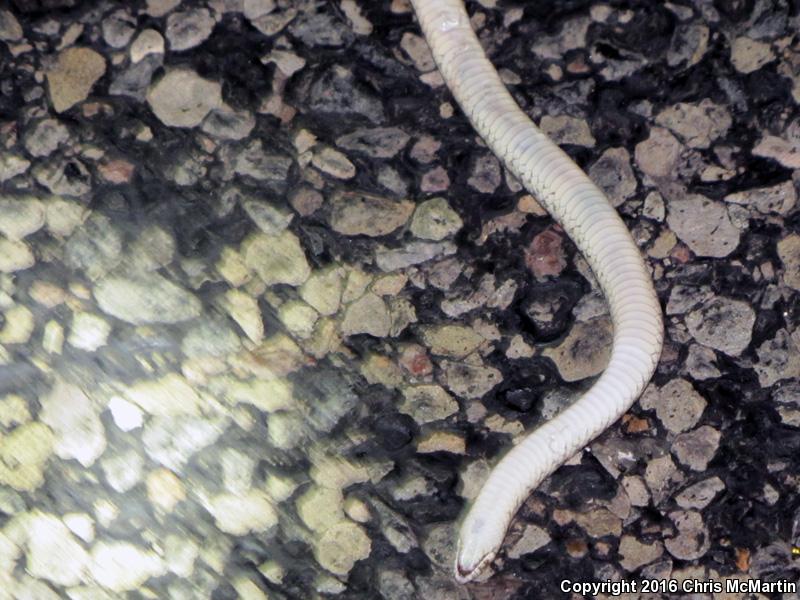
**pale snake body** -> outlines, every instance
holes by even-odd
[[[441,75],[465,114],[486,143],[563,228],[589,263],[608,301],[615,333],[607,369],[586,393],[550,421],[537,428],[506,454],[489,476],[461,525],[454,574],[460,583],[471,581],[493,560],[501,546],[511,520],[525,499],[540,482],[619,418],[633,404],[651,378],[661,351],[663,329],[661,311],[649,274],[629,231],[603,193],[557,145],[539,130],[514,101],[488,59],[472,29],[462,0],[411,0]]]

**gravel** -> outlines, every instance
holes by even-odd
[[[795,170],[800,166],[800,56],[792,37],[798,18],[785,3],[538,3],[469,2],[471,21],[513,95],[609,195],[644,254],[665,312],[665,349],[641,402],[528,496],[489,575],[476,585],[458,586],[451,576],[458,521],[497,459],[529,430],[568,406],[604,368],[613,331],[602,292],[574,244],[479,140],[447,92],[406,2],[288,2],[281,0],[146,0],[135,5],[36,0],[0,8],[4,76],[0,85],[0,509],[0,597],[19,598],[418,598],[440,599],[558,597],[560,580],[799,578],[790,554],[798,477],[800,238]]]

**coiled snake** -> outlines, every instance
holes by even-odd
[[[450,91],[479,134],[502,161],[565,230],[588,261],[609,304],[614,330],[611,356],[606,370],[585,394],[550,421],[537,428],[506,454],[489,476],[461,525],[455,567],[455,578],[463,583],[473,580],[496,556],[513,516],[532,490],[546,477],[620,417],[634,403],[653,374],[661,351],[663,330],[661,310],[650,278],[638,249],[626,227],[603,193],[555,143],[539,130],[514,101],[484,53],[461,0],[412,0],[413,7],[438,67]]]

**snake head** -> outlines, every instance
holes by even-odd
[[[460,551],[455,561],[454,576],[455,580],[462,585],[470,582],[477,578],[490,563],[494,560],[496,553],[492,552],[486,555],[476,563],[461,562]]]
[[[484,519],[470,519],[470,515],[462,526],[457,548],[454,570],[454,576],[457,582],[464,584],[476,579],[494,559],[503,540],[505,529],[493,528]]]

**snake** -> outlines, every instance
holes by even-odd
[[[462,0],[411,0],[416,17],[444,82],[472,126],[498,158],[551,215],[582,253],[594,274],[609,307],[613,331],[608,365],[587,391],[557,415],[529,433],[506,453],[489,475],[460,524],[453,576],[461,584],[478,578],[494,560],[500,550],[509,526],[520,506],[547,477],[621,417],[632,406],[654,374],[663,344],[662,310],[643,257],[624,222],[604,194],[558,145],[539,129],[512,98],[480,44]]]

